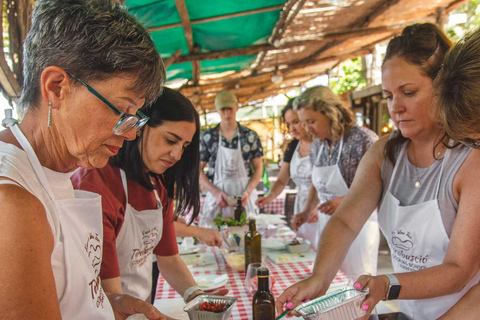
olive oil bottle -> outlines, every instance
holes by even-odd
[[[261,244],[261,235],[257,232],[256,227],[256,223],[255,219],[249,219],[249,231],[245,235],[244,239],[245,249],[245,273],[247,270],[249,264],[254,263],[261,263],[261,251],[262,253]]]
[[[274,296],[269,287],[269,272],[268,268],[264,267],[260,267],[257,272],[258,282],[258,288],[257,292],[253,296],[252,306],[253,308],[253,320],[275,320],[275,303]]]
[[[234,209],[234,219],[238,221],[241,221],[242,212],[243,213],[245,212],[245,208],[242,205],[242,199],[241,197],[237,197],[237,203]]]

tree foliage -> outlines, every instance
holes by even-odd
[[[356,89],[361,89],[366,87],[366,81],[362,75],[362,65],[361,58],[357,58],[353,59],[347,60],[341,64],[338,77],[332,77],[330,80],[330,87],[334,93],[339,94]]]

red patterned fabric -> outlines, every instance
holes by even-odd
[[[229,277],[229,281],[225,286],[229,291],[228,296],[232,296],[238,299],[232,311],[232,315],[229,319],[240,320],[251,319],[252,313],[251,296],[247,295],[244,284],[245,273],[236,271],[230,268],[227,264],[218,248],[207,247],[207,252],[211,252],[215,255],[219,268],[217,271],[193,272],[194,276],[200,275],[213,274],[222,275],[227,273]],[[265,262],[275,280],[272,292],[276,298],[288,287],[299,281],[304,279],[312,274],[309,268],[314,261],[299,261],[286,263],[276,264],[272,262],[267,258]],[[165,299],[180,298],[180,295],[176,293],[170,285],[160,276],[158,280],[156,299]],[[348,277],[340,270],[331,284],[345,283],[346,286],[348,282]]]

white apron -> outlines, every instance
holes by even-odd
[[[387,191],[379,211],[379,221],[380,227],[388,242],[390,248],[393,267],[396,273],[410,272],[441,265],[446,254],[450,240],[446,232],[442,219],[437,197],[444,166],[448,160],[451,150],[447,148],[435,190],[435,198],[420,204],[408,206],[401,206],[399,202],[390,191],[397,172],[399,160],[395,165]],[[410,319],[419,320],[428,320],[437,319],[455,304],[471,287],[480,281],[480,272],[475,277],[465,286],[461,292],[431,299],[413,300],[399,300],[400,311],[406,314]],[[406,157],[406,149],[407,143],[405,143],[398,158]]]
[[[156,190],[153,190],[157,200],[157,209],[138,211],[133,208],[128,202],[128,197],[127,178],[124,171],[120,170],[121,176],[126,198],[126,202],[124,222],[116,240],[116,245],[118,261],[120,270],[121,284],[123,292],[145,301],[150,301],[152,281],[152,252],[161,239],[163,231],[163,213],[161,201],[159,199]]]
[[[343,271],[354,280],[361,275],[367,273],[376,276],[379,241],[380,237],[377,219],[377,213],[375,210],[369,218],[352,244],[340,268]],[[342,175],[339,167],[339,163],[343,145],[343,136],[340,142],[338,158],[335,165],[319,167],[314,166],[312,172],[312,182],[316,189],[320,204],[335,198],[346,195],[348,191],[348,187]],[[318,211],[318,224],[317,239],[315,243],[317,245],[323,231],[330,218],[330,216]],[[322,144],[322,148],[320,148],[316,161],[320,158],[325,144]]]
[[[301,157],[298,150],[301,143],[301,141],[299,141],[293,154],[290,164],[290,176],[296,185],[298,190],[296,196],[294,206],[294,214],[298,214],[304,210],[312,184],[312,167],[310,159],[310,156]],[[317,231],[317,222],[312,223],[305,223],[300,226],[297,232],[297,236],[301,237],[310,241],[314,244],[317,239],[316,235]]]
[[[13,134],[26,153],[39,181],[54,204],[60,222],[61,238],[63,242],[65,261],[66,283],[63,295],[59,300],[60,311],[63,319],[81,320],[88,319],[115,319],[110,303],[103,290],[99,274],[103,253],[103,230],[101,197],[97,194],[85,191],[75,190],[75,198],[56,200],[42,167],[32,147],[17,125],[10,127]]]
[[[238,148],[234,149],[226,148],[221,145],[221,135],[219,132],[218,148],[217,157],[215,163],[214,178],[213,185],[219,190],[224,192],[229,196],[241,196],[248,184],[249,178],[243,160],[239,131],[237,131],[238,141]],[[234,206],[228,206],[225,208],[219,208],[216,203],[215,197],[208,191],[199,220],[199,226],[208,228],[213,226],[213,220],[221,211],[224,218],[234,217]],[[254,189],[249,198],[245,207],[247,215],[254,213],[257,208],[255,204],[257,197],[257,191]]]

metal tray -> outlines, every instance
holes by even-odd
[[[226,320],[230,317],[232,310],[233,306],[237,300],[236,298],[232,297],[209,295],[202,295],[198,296],[191,301],[184,307],[184,311],[187,312],[190,320]],[[209,311],[201,311],[199,310],[202,303],[204,302],[215,303],[225,303],[226,307],[224,311],[220,313],[217,313]]]
[[[345,287],[300,305],[295,309],[304,319],[309,320],[355,320],[365,315],[367,312],[361,309],[361,305],[369,291],[359,291],[350,287]]]

